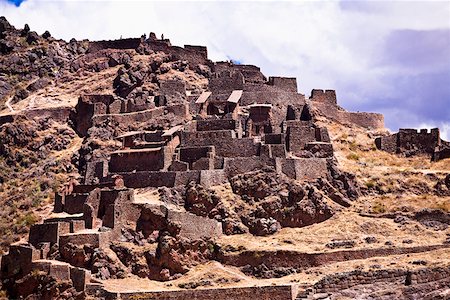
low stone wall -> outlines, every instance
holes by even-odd
[[[357,250],[345,250],[322,253],[309,253],[279,250],[280,251],[245,251],[234,254],[228,254],[221,256],[219,260],[225,264],[241,267],[246,265],[257,266],[263,264],[270,268],[285,267],[291,267],[299,269],[303,269],[325,265],[332,263],[351,260],[362,259],[378,256],[384,256],[423,252],[446,248],[450,248],[447,243],[442,245],[422,246],[412,247],[390,248],[361,249]]]
[[[357,285],[371,284],[379,282],[386,282],[404,284],[418,284],[446,279],[450,277],[450,266],[445,267],[431,268],[423,268],[411,271],[402,269],[395,269],[367,271],[356,270],[348,272],[330,275],[323,278],[314,285],[314,287],[317,293],[321,293],[339,291]]]
[[[179,236],[187,238],[192,240],[203,239],[212,239],[220,237],[222,234],[222,227],[221,223],[215,220],[205,217],[198,216],[194,214],[188,212],[182,211],[177,211],[169,210],[167,217],[169,221],[174,222],[180,225],[180,229]]]
[[[239,174],[255,171],[259,170],[265,167],[270,166],[275,167],[275,160],[271,159],[263,159],[260,157],[237,157],[235,158],[224,158],[224,171],[228,177],[232,177]]]
[[[181,140],[182,146],[202,146],[215,145],[215,144],[225,140],[230,140],[234,138],[232,130],[219,130],[215,131],[211,131],[191,132],[182,132],[182,136]]]
[[[352,123],[360,126],[365,128],[374,129],[380,129],[384,128],[384,116],[378,113],[356,112],[349,112],[339,109],[335,104],[328,102],[322,102],[312,101],[313,107],[319,109],[322,115],[323,115],[329,119],[332,119],[341,123],[347,124]]]
[[[175,300],[184,299],[207,300],[215,299],[216,300],[246,300],[250,299],[267,300],[291,300],[295,299],[295,295],[293,295],[293,289],[291,285],[282,285],[278,286],[264,286],[242,287],[228,288],[206,289],[185,290],[163,291],[141,292],[125,292],[121,293],[109,292],[104,292],[107,299],[120,299],[125,300],[142,299]],[[89,293],[95,294],[95,290],[94,290]]]
[[[127,39],[111,40],[97,41],[89,42],[88,52],[91,53],[97,52],[104,49],[136,49],[141,43],[141,39],[139,38],[125,38]]]
[[[339,118],[341,122],[344,122],[344,120],[348,120],[350,122],[358,125],[365,128],[377,129],[381,129],[384,128],[384,115],[382,114],[377,113],[357,112],[339,112]]]
[[[136,122],[145,122],[151,119],[164,114],[164,107],[158,107],[153,109],[138,112],[119,114],[112,114],[96,115],[92,117],[92,126],[96,126],[108,120],[115,123],[124,124],[132,124]]]
[[[198,183],[200,182],[200,174],[204,171],[196,170],[190,171],[166,171],[157,172],[149,171],[127,172],[113,173],[110,175],[116,174],[121,175],[124,181],[125,186],[129,188],[159,187],[164,186],[169,187],[173,187],[179,185],[185,185],[192,181]]]
[[[325,158],[276,158],[276,169],[278,173],[282,173],[289,177],[293,179],[300,180],[313,180],[324,177],[328,174],[327,161]]]
[[[35,119],[33,118],[43,119],[47,118],[59,123],[67,123],[72,109],[72,107],[53,107],[49,108],[41,108],[19,111],[13,114],[0,116],[0,126],[4,124],[14,122],[16,118],[20,116],[24,116],[29,119]]]
[[[156,171],[160,170],[164,168],[164,158],[165,158],[163,149],[144,149],[124,151],[119,151],[111,153],[111,159],[109,163],[109,168],[110,172],[131,172],[135,170],[138,171]]]

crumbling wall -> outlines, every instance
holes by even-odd
[[[260,143],[254,143],[254,140],[251,138],[245,138],[241,139],[233,139],[226,141],[216,141],[219,143],[214,144],[216,151],[216,156],[229,157],[246,157],[259,156],[260,150]]]
[[[141,43],[141,39],[139,38],[125,38],[127,39],[111,40],[97,41],[89,42],[88,52],[91,53],[97,52],[104,49],[137,49]]]
[[[328,175],[327,160],[324,158],[276,158],[276,169],[278,173],[283,173],[287,176],[294,179],[304,181],[304,180],[311,181],[315,180],[319,178],[324,178]]]
[[[292,92],[293,93],[297,93],[298,91],[296,78],[280,77],[269,77],[269,79],[268,84],[278,88],[284,91]]]
[[[319,110],[325,117],[345,124],[352,123],[360,126],[366,128],[373,129],[384,128],[384,115],[376,113],[356,112],[348,112],[344,110],[337,105],[336,92],[333,90],[327,90],[313,89],[311,93],[310,99],[313,106]]]
[[[300,121],[289,121],[286,135],[287,150],[291,152],[295,155],[299,154],[304,148],[307,143],[316,141],[316,128],[310,124],[306,123],[306,124]]]
[[[337,104],[336,94],[335,90],[329,90],[313,89],[311,93],[310,100],[317,102],[325,103],[336,106]]]
[[[92,117],[92,126],[98,126],[107,121],[120,124],[132,124],[136,122],[146,122],[152,119],[164,114],[164,107],[156,107],[156,108],[138,112],[120,114],[116,114],[96,115]]]
[[[231,119],[208,119],[206,120],[197,120],[196,123],[197,127],[197,131],[209,131],[228,130],[235,130],[236,128],[236,121]]]
[[[154,51],[162,51],[167,54],[171,55],[173,60],[184,60],[189,62],[189,67],[192,69],[201,64],[204,65],[212,65],[211,61],[207,57],[207,48],[202,46],[185,45],[185,48],[170,45],[170,42],[163,41],[159,40],[146,40],[146,46],[150,49]]]
[[[228,178],[244,173],[260,170],[266,167],[275,166],[275,160],[266,158],[264,160],[260,157],[240,157],[230,158],[224,157],[224,170]]]
[[[208,153],[214,154],[214,147],[212,146],[199,146],[197,147],[183,147],[179,149],[179,160],[183,162],[187,162],[192,169],[192,164],[202,158],[208,158]]]
[[[403,154],[407,156],[420,153],[433,155],[442,143],[440,136],[439,128],[434,128],[429,132],[425,129],[418,130],[414,129],[400,129],[399,132],[391,135],[377,138],[375,140],[376,147],[381,150],[393,153]]]
[[[165,80],[167,81],[162,81],[160,84],[160,89],[159,91],[161,95],[165,95],[167,100],[167,104],[169,105],[178,102],[185,99],[186,97],[186,85],[184,81],[180,80]]]
[[[437,146],[440,144],[440,134],[438,128],[433,128],[429,133],[426,128],[419,131],[413,129],[400,129],[398,133],[398,151],[402,152],[410,150],[416,150],[420,152],[432,154]]]
[[[164,168],[164,152],[162,148],[158,148],[154,149],[140,149],[126,150],[118,151],[111,153],[111,158],[109,164],[109,170],[114,173],[121,172],[144,171],[155,171],[160,170]]]
[[[278,285],[276,286],[264,286],[242,287],[229,288],[201,289],[180,290],[153,292],[130,292],[128,293],[106,292],[108,299],[121,299],[125,300],[138,299],[147,299],[172,300],[185,299],[208,300],[212,299],[219,300],[230,300],[228,299],[239,300],[255,299],[262,300],[281,300],[294,299],[293,287],[290,285]]]
[[[375,129],[380,128],[384,128],[384,116],[378,113],[356,112],[345,112],[339,111],[338,116],[339,122],[346,123],[350,122],[365,128]]]
[[[221,223],[207,217],[202,217],[188,212],[184,212],[169,210],[167,218],[171,221],[180,224],[181,228],[179,234],[181,236],[189,239],[194,240],[205,238],[210,239],[220,237],[222,234],[222,227]]]
[[[253,65],[249,65],[235,64],[232,62],[216,62],[213,67],[215,74],[219,74],[226,71],[238,72],[242,74],[246,83],[258,83],[263,84],[266,82],[266,78],[262,73],[259,67]]]
[[[396,282],[403,285],[406,283],[408,277],[411,282],[408,284],[417,284],[445,279],[450,276],[450,267],[438,267],[436,268],[423,268],[416,270],[392,269],[388,269],[368,271],[355,270],[350,272],[328,275],[323,278],[314,285],[316,292],[320,293],[338,291],[357,285],[372,284],[380,282],[389,282],[391,283]]]
[[[48,108],[40,108],[30,109],[13,113],[14,114],[0,116],[0,126],[7,123],[11,123],[15,121],[19,116],[24,116],[28,119],[32,119],[36,118],[41,119],[51,119],[56,122],[61,123],[67,123],[70,117],[72,109],[71,107],[50,107]]]
[[[216,73],[210,78],[209,83],[209,89],[215,94],[223,94],[227,93],[230,94],[234,90],[243,90],[244,86],[244,78],[241,72],[233,72],[229,71],[224,71],[220,73]]]
[[[202,146],[215,145],[223,141],[227,141],[233,139],[234,135],[232,130],[219,130],[215,131],[211,131],[191,132],[182,132],[181,139],[181,146]]]

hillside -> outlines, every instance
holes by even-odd
[[[179,47],[155,36],[109,41],[66,41],[54,39],[49,32],[39,35],[28,27],[17,29],[0,17],[0,202],[4,208],[1,214],[1,295],[8,298],[40,299],[304,299],[445,299],[449,295],[450,261],[448,255],[450,240],[450,172],[449,143],[440,139],[438,129],[430,132],[404,131],[391,135],[384,127],[382,114],[350,112],[339,106],[335,91],[316,89],[309,96],[299,93],[296,78],[265,76],[257,66],[210,61],[206,47],[187,45]]]

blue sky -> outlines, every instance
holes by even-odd
[[[286,1],[249,1],[243,2],[193,1],[55,1],[27,0],[17,7],[13,1],[0,0],[0,15],[4,15],[14,25],[20,28],[26,23],[40,34],[49,29],[53,36],[68,40],[73,37],[80,39],[112,39],[121,37],[137,37],[144,33],[155,32],[159,35],[163,33],[176,45],[192,44],[207,45],[211,60],[225,60],[231,58],[244,64],[254,64],[260,66],[265,75],[296,76],[301,93],[308,95],[312,88],[336,89],[339,103],[348,110],[380,112],[384,114],[387,127],[395,131],[400,127],[440,127],[445,138],[450,139],[450,1]]]
[[[11,3],[18,7],[23,1],[24,0],[7,0],[7,2]]]

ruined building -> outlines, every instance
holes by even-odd
[[[223,235],[247,233],[258,235],[271,235],[283,227],[302,227],[327,220],[335,212],[322,201],[325,194],[341,208],[349,207],[349,198],[357,198],[358,192],[353,176],[339,171],[327,129],[316,122],[317,113],[338,122],[374,129],[384,128],[383,116],[379,114],[347,112],[337,105],[336,92],[329,90],[313,90],[309,98],[298,92],[296,78],[265,77],[257,66],[209,61],[206,47],[195,46],[175,47],[166,39],[158,40],[153,33],[149,38],[91,42],[85,55],[73,64],[101,58],[108,52],[107,68],[123,65],[113,83],[114,93],[80,95],[73,110],[64,109],[58,118],[70,123],[84,142],[77,156],[81,177],[68,182],[55,194],[54,213],[42,223],[32,225],[27,243],[15,243],[1,260],[1,278],[13,296],[22,297],[34,292],[26,290],[28,276],[34,272],[42,272],[72,286],[75,291],[92,298],[115,299],[131,299],[146,295],[129,295],[107,290],[100,280],[125,278],[124,270],[111,262],[113,256],[125,262],[132,250],[110,247],[115,240],[133,243],[133,249],[148,246],[142,269],[132,267],[130,272],[142,278],[163,281],[179,278],[190,269],[183,260],[203,261],[218,260],[225,264],[242,267],[245,262],[224,257],[213,242]],[[436,129],[430,134],[401,130],[398,134],[376,140],[378,148],[392,152],[411,150],[433,154],[435,158],[448,157],[448,150],[435,150],[445,148]],[[297,286],[228,289],[234,299],[247,299],[252,296],[268,299],[294,299],[299,295]],[[163,60],[179,69],[194,70],[208,82],[204,88],[190,85],[182,78],[161,79]],[[142,56],[164,53],[164,58],[153,58],[147,73],[138,71],[120,52],[108,53],[112,50],[134,50]],[[208,188],[227,184],[241,203],[233,210],[218,203],[218,196],[208,192]],[[192,290],[163,299],[209,298],[224,299],[218,292]],[[339,253],[322,259],[308,258],[316,264],[344,260],[347,254]],[[354,257],[370,257],[382,253],[375,250],[369,253],[355,252]],[[256,208],[246,215],[238,213],[251,209],[249,203],[257,203]],[[38,110],[41,115],[53,115],[53,110]],[[306,257],[298,257],[295,261],[302,267]],[[12,122],[12,117],[2,117],[1,123]],[[396,277],[411,276],[400,271]],[[259,180],[252,187],[251,176]],[[277,193],[269,200],[270,192]]]
[[[434,128],[429,131],[425,129],[418,130],[414,129],[400,129],[399,132],[388,136],[380,137],[376,138],[375,143],[377,148],[388,152],[408,156],[416,155],[420,154],[429,155],[433,161],[444,159],[450,157],[450,143],[441,139],[440,136],[440,132],[438,128]]]

